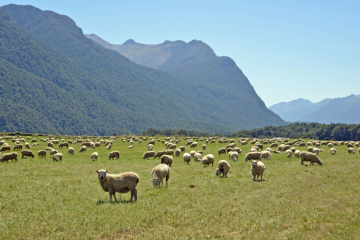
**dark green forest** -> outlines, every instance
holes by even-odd
[[[288,125],[275,127],[273,126],[268,126],[261,128],[257,128],[250,130],[243,130],[230,134],[226,134],[224,135],[220,133],[211,134],[202,132],[182,130],[173,130],[169,129],[161,130],[151,128],[142,132],[142,135],[155,136],[155,135],[172,136],[201,136],[205,137],[214,136],[222,136],[234,138],[238,137],[259,138],[307,138],[321,140],[353,141],[360,141],[360,124],[357,125],[353,124],[334,124],[304,123],[293,123]]]

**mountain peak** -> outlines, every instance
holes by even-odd
[[[126,41],[122,44],[125,45],[129,45],[138,44],[132,39],[130,39]]]

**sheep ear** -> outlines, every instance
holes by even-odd
[[[106,172],[108,172],[107,169]]]
[[[95,171],[98,173],[98,170]]]

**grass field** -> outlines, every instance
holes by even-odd
[[[153,189],[150,179],[151,169],[161,163],[159,159],[143,160],[142,155],[147,149],[147,142],[135,143],[134,149],[128,149],[129,144],[117,139],[110,150],[106,150],[104,145],[95,149],[88,148],[85,153],[79,153],[80,144],[71,144],[75,149],[75,155],[69,156],[66,148],[60,149],[64,156],[62,162],[53,162],[48,153],[46,159],[37,157],[37,151],[46,148],[46,143],[38,141],[40,146],[32,146],[32,150],[36,155],[34,159],[21,159],[21,151],[18,163],[0,163],[0,239],[203,239],[360,239],[360,176],[359,172],[360,156],[358,152],[354,155],[348,155],[346,146],[337,146],[337,155],[331,155],[328,146],[321,146],[326,151],[319,154],[324,166],[301,166],[299,158],[286,158],[285,154],[272,155],[272,160],[263,160],[266,167],[262,182],[253,182],[249,162],[245,163],[243,158],[252,145],[239,146],[243,150],[238,162],[231,162],[225,155],[217,156],[217,150],[221,147],[226,147],[226,143],[207,144],[205,154],[210,153],[215,154],[215,165],[204,168],[199,162],[191,161],[190,165],[185,164],[181,157],[175,157],[171,172],[168,188]],[[140,177],[137,202],[128,202],[131,193],[123,194],[117,193],[118,203],[109,203],[109,194],[101,189],[96,173],[97,169],[105,169],[112,173],[131,171],[136,172]],[[220,178],[215,175],[216,163],[225,158],[232,166],[227,178]],[[108,160],[109,151],[120,150],[120,160]],[[158,141],[154,147],[154,151],[165,150],[165,145]],[[99,160],[92,163],[90,156],[96,150],[99,154]],[[177,146],[186,145],[183,139]],[[296,147],[305,151],[308,147]],[[14,143],[7,141],[13,148]],[[203,142],[199,142],[198,151]],[[190,188],[191,183],[197,187]],[[191,152],[187,146],[186,152]]]

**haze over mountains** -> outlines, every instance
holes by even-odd
[[[346,97],[341,98],[329,99],[325,99],[317,103],[312,103],[311,101],[303,99],[302,98],[288,102],[282,102],[271,106],[268,108],[277,114],[286,121],[291,122],[315,122],[328,124],[333,123],[360,124],[360,95],[351,95]]]
[[[216,56],[210,47],[200,41],[185,43],[180,41],[163,43],[170,49],[170,56],[161,60],[153,61],[162,71],[138,65],[117,52],[102,47],[85,37],[80,28],[68,17],[49,11],[43,11],[31,6],[20,6],[11,4],[0,8],[0,72],[2,84],[0,91],[3,106],[0,110],[0,131],[16,131],[44,133],[75,134],[96,134],[100,135],[138,133],[151,127],[161,129],[165,128],[195,130],[212,133],[218,132],[225,133],[269,125],[283,125],[284,121],[267,109],[245,76],[230,58]],[[126,45],[135,44],[131,40]]]

